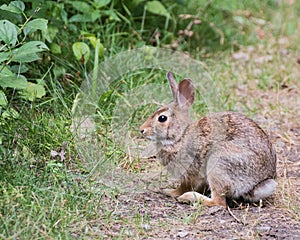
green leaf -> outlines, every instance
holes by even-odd
[[[49,50],[48,48],[43,42],[39,41],[32,41],[26,43],[22,46],[19,48],[13,50],[12,52],[13,56],[11,60],[11,61],[18,62],[31,62],[39,59],[39,56],[35,53],[43,52],[41,51]]]
[[[0,63],[1,63],[9,59],[10,57],[10,53],[8,52],[1,52],[0,55]]]
[[[0,8],[2,10],[8,11],[14,13],[21,14],[25,9],[25,4],[21,1],[13,1],[8,4],[10,5],[5,4],[1,5]]]
[[[0,106],[6,106],[8,102],[7,103],[7,99],[6,96],[4,92],[0,90]]]
[[[94,0],[94,6],[98,9],[99,9],[103,7],[108,5],[111,1],[112,0]]]
[[[77,14],[75,15],[73,15],[69,20],[69,22],[93,22],[92,16],[91,15]]]
[[[89,14],[92,10],[92,8],[88,3],[80,1],[72,1],[71,4],[73,7],[75,9],[80,12],[84,13],[88,13]]]
[[[26,36],[36,31],[36,30],[47,31],[47,28],[48,20],[42,18],[38,18],[33,20],[32,20],[28,22],[23,30],[23,31],[25,35]]]
[[[131,4],[136,7],[137,6],[142,3],[146,1],[143,0],[134,0],[130,1]]]
[[[23,64],[20,64],[16,65],[12,65],[9,67],[12,72],[18,74],[27,72],[29,70],[28,67],[27,67]]]
[[[93,11],[92,10],[91,17],[93,22],[97,20],[97,19],[101,17],[101,15],[99,11],[97,10]]]
[[[3,88],[11,88],[22,89],[26,89],[27,85],[27,80],[24,76],[20,75],[17,75],[13,74],[13,75],[1,77],[0,80],[0,86]]]
[[[60,45],[59,45],[56,43],[50,43],[50,47],[49,45],[50,49],[50,51],[54,54],[61,54],[62,52]]]
[[[1,116],[1,118],[6,119],[13,119],[11,118],[15,119],[19,118],[19,114],[16,110],[12,108],[9,108],[3,112]]]
[[[161,2],[157,1],[148,1],[145,6],[146,6],[147,11],[151,12],[151,13],[167,17],[168,17],[169,19],[170,15],[166,9],[162,4]]]
[[[39,55],[35,54],[37,53],[25,54],[19,54],[15,53],[15,54],[11,60],[11,61],[16,62],[23,63],[27,63],[36,61],[40,59]]]
[[[97,39],[97,38],[93,36],[88,36],[90,37],[84,37],[90,41],[94,48],[96,48],[96,45],[99,45],[99,50],[98,54],[99,52],[99,57],[102,57],[104,54],[104,46],[100,43],[100,39]]]
[[[6,76],[13,75],[13,73],[9,68],[4,66],[5,65],[0,65],[0,70],[1,68],[0,74],[0,78]]]
[[[120,22],[121,21],[119,17],[117,15],[114,10],[106,10],[101,12],[104,13],[102,14],[109,16],[109,20],[114,21]]]
[[[17,39],[17,33],[18,29],[16,25],[7,20],[0,20],[0,40],[3,40],[8,46],[12,46],[12,47],[16,45]]]
[[[99,43],[99,52],[98,53],[99,57],[103,57],[105,49],[104,48],[103,44]]]
[[[27,85],[27,80],[24,76],[20,75],[17,75],[11,71],[11,70],[6,67],[5,67],[2,69],[3,66],[0,65],[0,67],[2,70],[0,73],[0,87],[4,88],[8,88],[25,89]]]
[[[97,10],[93,10],[95,11],[91,11],[87,14],[88,13],[82,14],[77,14],[72,16],[69,20],[69,22],[95,22],[99,17],[100,19],[101,15],[99,11]]]
[[[91,37],[95,37],[95,34],[93,34],[82,30],[79,32],[81,33],[79,34],[85,38]]]
[[[27,99],[25,100],[33,101],[37,98],[41,98],[46,95],[45,87],[43,85],[37,84],[31,82],[27,82],[27,86],[26,89],[23,90],[21,94],[23,98]]]
[[[48,26],[47,30],[46,32],[42,32],[43,37],[49,42],[51,43],[59,31],[59,29],[55,26],[50,26],[52,25]]]
[[[100,44],[100,40],[98,39],[94,36],[84,36],[84,38],[89,40],[93,46],[95,48],[96,48],[97,40],[98,40]]]
[[[90,55],[90,50],[89,46],[85,43],[81,42],[76,42],[72,45],[72,49],[75,56],[77,60],[84,60],[85,65],[89,59]]]

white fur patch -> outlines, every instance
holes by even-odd
[[[261,186],[257,187],[254,191],[254,201],[259,201],[261,199],[267,198],[269,196],[275,191],[277,185],[276,181],[272,179],[269,179],[265,181],[265,183]]]

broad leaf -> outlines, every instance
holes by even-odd
[[[170,15],[166,9],[162,4],[161,2],[157,1],[148,1],[145,6],[146,6],[147,11],[151,12],[151,13],[167,17],[170,17]]]
[[[13,1],[8,4],[10,5],[5,4],[1,5],[0,8],[2,10],[8,11],[14,13],[20,14],[24,11],[25,7],[25,4],[21,1]]]
[[[47,41],[51,43],[59,31],[59,29],[57,27],[53,26],[48,26],[47,30],[46,32],[42,32],[43,37],[45,37]]]
[[[100,12],[97,10],[93,11],[92,10],[91,17],[93,22],[100,18],[101,16]]]
[[[90,50],[89,46],[85,43],[81,42],[76,42],[72,45],[72,49],[75,56],[77,60],[84,60],[85,65],[89,59],[90,55]]]
[[[88,3],[80,1],[72,1],[71,3],[73,7],[74,8],[78,11],[80,12],[89,14],[92,10],[92,8]]]
[[[95,48],[96,48],[97,40],[99,40],[99,42],[101,41],[94,36],[84,36],[85,39],[88,39],[93,46]]]
[[[106,10],[102,11],[103,14],[109,16],[109,20],[113,21],[117,21],[119,22],[121,21],[117,14],[116,14],[114,10]]]
[[[22,47],[12,50],[13,56],[11,60],[11,61],[18,62],[31,62],[39,59],[39,56],[35,53],[43,52],[41,51],[49,50],[47,46],[42,42],[38,41],[33,41],[25,43]]]
[[[111,1],[112,0],[94,0],[94,6],[98,9],[108,5]]]
[[[13,72],[7,67],[3,65],[0,65],[0,70],[1,68],[0,74],[0,78],[7,76],[13,75]]]
[[[27,80],[24,76],[20,75],[16,75],[15,74],[8,76],[0,77],[0,86],[3,88],[11,88],[22,89],[26,89],[27,85]]]
[[[50,46],[50,51],[55,54],[61,54],[62,52],[60,45],[59,45],[56,43],[50,43],[49,48]]]
[[[22,97],[26,99],[27,100],[33,101],[34,100],[37,98],[40,98],[46,95],[46,93],[45,89],[43,85],[37,84],[31,82],[27,82],[27,88],[22,91]]]
[[[41,18],[37,18],[32,20],[27,23],[23,31],[25,35],[25,36],[32,33],[36,31],[36,30],[47,31],[47,28],[48,20]]]
[[[27,85],[27,80],[24,76],[20,75],[17,75],[11,71],[8,67],[1,68],[4,67],[0,65],[0,67],[2,70],[0,73],[0,87],[5,88],[10,88],[25,89]]]
[[[0,90],[0,106],[6,106],[8,102],[7,103],[7,99],[6,96],[4,92]]]
[[[17,33],[18,29],[16,25],[7,20],[0,20],[0,40],[2,40],[10,47],[12,47],[16,45],[17,39]]]
[[[8,52],[0,52],[0,63],[1,63],[9,59],[10,57],[10,53]]]
[[[17,65],[13,65],[8,68],[14,73],[18,74],[27,72],[29,70],[27,66],[24,64],[19,64]]]
[[[96,48],[96,45],[100,46],[99,47],[99,51],[98,53],[99,57],[102,57],[104,53],[104,46],[100,43],[100,39],[97,39],[97,38],[93,36],[88,36],[90,37],[84,37],[90,41],[94,48]]]
[[[27,63],[36,61],[40,59],[39,55],[35,53],[29,54],[21,54],[19,55],[18,53],[14,52],[12,53],[15,54],[11,61],[16,62],[23,63]]]
[[[73,15],[69,20],[69,22],[93,22],[92,16],[91,15],[81,14],[75,14],[77,15]]]

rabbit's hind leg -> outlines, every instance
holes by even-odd
[[[176,189],[164,189],[163,188],[162,193],[170,197],[174,197],[175,198],[181,195],[181,191],[178,190],[178,188]]]
[[[186,181],[182,182],[176,189],[163,189],[162,192],[166,195],[171,197],[175,197],[176,198],[180,196],[184,193],[190,191],[192,189],[191,184],[190,182],[184,182]]]
[[[176,198],[182,195],[187,192],[195,190],[199,190],[202,189],[202,191],[206,189],[207,186],[205,182],[205,179],[200,179],[197,177],[193,176],[189,176],[189,177],[184,178],[179,186],[175,189],[163,189],[162,191],[165,195]]]

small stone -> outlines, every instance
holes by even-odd
[[[260,57],[259,57],[253,61],[255,61],[255,63],[260,64],[267,62],[271,62],[273,60],[273,56],[269,55],[264,56]]]
[[[189,232],[188,231],[180,230],[177,234],[177,235],[179,238],[183,238],[189,235]]]
[[[148,224],[141,224],[141,226],[143,229],[147,231],[151,229],[151,226]]]
[[[133,232],[130,230],[126,229],[124,232],[125,235],[129,236],[133,236]]]
[[[279,38],[278,40],[278,44],[282,45],[287,44],[289,44],[289,42],[288,38],[284,37],[283,38]]]
[[[253,46],[248,46],[247,49],[248,54],[249,53],[253,53],[255,51],[255,47]]]
[[[236,60],[245,62],[249,61],[250,57],[249,54],[248,54],[244,52],[241,51],[233,54],[232,53],[232,57]]]
[[[256,227],[256,230],[261,233],[265,232],[269,232],[271,229],[271,227],[269,226],[259,226],[261,227]]]

